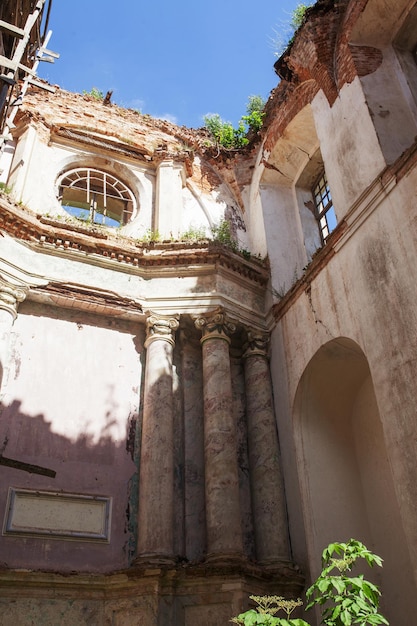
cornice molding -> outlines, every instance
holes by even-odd
[[[187,271],[190,266],[194,267],[211,265],[216,268],[225,268],[253,283],[263,286],[267,284],[269,277],[268,263],[254,259],[249,260],[218,243],[208,240],[196,243],[178,242],[154,242],[146,243],[130,241],[126,238],[113,238],[110,233],[95,227],[90,228],[80,225],[63,223],[57,220],[37,215],[14,204],[4,195],[0,196],[0,229],[17,240],[27,242],[35,248],[50,254],[63,255],[70,259],[85,260],[88,254],[88,260],[108,262],[136,270],[154,270],[159,273],[166,269],[183,269]]]

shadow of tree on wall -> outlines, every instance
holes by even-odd
[[[13,399],[10,404],[0,403],[0,444],[2,456],[14,461],[14,467],[0,466],[0,516],[4,521],[9,487],[25,489],[110,497],[112,501],[111,528],[111,541],[107,543],[101,542],[57,540],[46,537],[1,536],[0,541],[3,567],[67,571],[112,571],[128,567],[134,555],[137,508],[137,471],[136,467],[137,443],[136,438],[138,415],[128,415],[127,438],[116,443],[108,433],[108,426],[112,419],[109,411],[106,415],[106,423],[100,437],[82,432],[75,441],[54,432],[43,414],[31,415],[22,411],[22,401]],[[27,471],[29,464],[40,468],[39,472],[35,470]],[[42,469],[50,471],[50,475],[42,475]]]

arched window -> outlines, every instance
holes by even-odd
[[[131,218],[136,204],[134,195],[126,185],[114,176],[106,172],[91,168],[85,167],[70,170],[63,175],[58,184],[60,200],[64,209],[71,215],[81,220],[112,227],[116,227],[126,224]]]

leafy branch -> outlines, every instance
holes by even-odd
[[[364,559],[371,568],[375,565],[382,567],[382,559],[368,550],[361,542],[352,539],[346,543],[331,543],[322,553],[322,571],[319,577],[307,591],[306,596],[310,600],[307,609],[317,605],[322,606],[323,623],[329,626],[348,626],[356,624],[363,626],[377,626],[383,624],[387,626],[388,622],[378,611],[380,592],[376,585],[364,579],[363,575],[352,577],[346,575],[352,568],[358,559]],[[338,575],[332,574],[335,569],[339,571]]]
[[[389,625],[388,621],[378,612],[380,592],[376,585],[364,579],[364,575],[354,576],[347,576],[358,559],[364,559],[369,566],[382,566],[382,558],[368,550],[361,542],[352,539],[346,543],[331,543],[322,553],[322,572],[306,593],[309,602],[306,608],[310,609],[316,605],[320,606],[322,611],[322,624],[329,626],[372,626]],[[250,596],[258,605],[255,609],[251,609],[233,618],[231,622],[245,626],[310,626],[305,620],[291,617],[292,612],[303,603],[299,600],[289,600],[279,596]],[[286,617],[277,617],[276,613],[282,610],[286,613]],[[335,568],[339,573],[335,574]]]

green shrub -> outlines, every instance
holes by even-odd
[[[0,182],[0,191],[4,192],[6,194],[10,194],[12,190],[12,188],[7,186],[6,183],[2,182]]]
[[[355,577],[345,575],[352,569],[358,559],[363,559],[371,568],[375,565],[382,567],[382,559],[368,550],[361,542],[352,539],[346,543],[331,543],[322,553],[322,571],[319,577],[307,591],[306,595],[309,602],[307,609],[317,605],[322,607],[323,624],[327,626],[348,626],[356,624],[363,626],[368,626],[388,625],[387,621],[378,611],[380,592],[377,586],[364,579],[363,574]],[[340,574],[333,575],[335,568]]]
[[[223,219],[219,224],[212,227],[213,240],[218,242],[228,247],[234,251],[238,250],[237,249],[237,242],[233,239],[231,231],[230,224],[227,220]]]
[[[195,242],[207,239],[206,229],[203,227],[188,227],[190,228],[179,236],[180,241],[184,241]]]
[[[104,98],[104,93],[96,87],[92,87],[92,88],[89,92],[85,91],[83,91],[83,95],[87,95],[96,100],[103,100]]]
[[[247,134],[249,130],[257,132],[262,126],[264,114],[263,109],[266,103],[261,96],[251,95],[246,106],[247,115],[242,116],[236,129],[230,122],[224,121],[219,114],[208,114],[203,118],[206,127],[210,132],[217,143],[228,149],[236,149],[241,148],[248,144]]]
[[[204,122],[206,127],[210,132],[217,143],[228,149],[238,148],[242,147],[249,142],[245,136],[246,132],[243,124],[239,123],[238,129],[235,129],[231,123],[223,120],[219,114],[209,114],[204,117]]]
[[[292,13],[291,20],[291,27],[296,31],[302,25],[307,9],[314,3],[310,2],[311,3],[301,3],[296,6]]]
[[[368,550],[361,542],[353,539],[346,543],[331,543],[322,553],[322,572],[306,593],[308,601],[307,610],[317,605],[321,607],[322,613],[322,624],[329,626],[372,626],[389,625],[388,621],[378,612],[380,592],[376,585],[364,579],[364,575],[354,576],[349,576],[345,573],[350,571],[358,559],[363,559],[371,568],[375,565],[382,567],[382,559]],[[289,600],[279,596],[250,596],[258,605],[255,609],[251,609],[235,617],[230,621],[245,626],[310,626],[304,619],[290,618],[294,609],[302,604],[301,600]],[[278,611],[283,611],[287,614],[286,618],[275,616]],[[333,573],[336,568],[338,574]]]
[[[146,233],[138,240],[144,243],[153,243],[161,241],[161,237],[159,231],[155,231],[151,229],[147,229]]]

